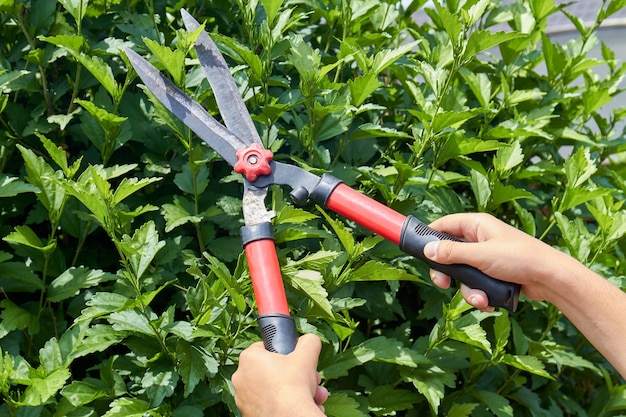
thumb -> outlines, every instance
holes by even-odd
[[[465,242],[459,242],[448,240],[440,240],[427,243],[424,248],[424,255],[430,260],[442,264],[465,264],[475,266],[477,256],[476,243],[472,244]]]
[[[299,359],[307,364],[312,364],[314,368],[316,368],[319,355],[321,351],[322,344],[320,339],[317,335],[311,334],[304,334],[298,338],[295,350],[292,354],[298,357]]]

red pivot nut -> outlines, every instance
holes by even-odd
[[[234,166],[235,172],[242,174],[248,181],[252,182],[256,181],[258,177],[268,175],[273,171],[269,163],[273,158],[273,154],[271,151],[264,149],[259,143],[253,143],[247,148],[237,150],[236,155],[238,160]]]

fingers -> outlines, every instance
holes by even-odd
[[[495,309],[489,305],[489,301],[487,296],[485,292],[481,290],[477,289],[472,289],[463,284],[461,286],[461,292],[463,296],[467,303],[483,311],[489,312],[493,312]]]
[[[433,283],[437,286],[443,289],[446,289],[450,287],[451,283],[451,278],[445,274],[439,271],[432,269],[430,271],[430,276]]]

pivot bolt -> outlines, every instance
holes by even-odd
[[[265,176],[273,172],[269,162],[273,159],[273,154],[271,151],[264,149],[259,143],[254,143],[247,148],[244,148],[237,150],[236,155],[238,160],[234,166],[235,172],[242,174],[248,181],[252,182],[256,181],[259,176]]]

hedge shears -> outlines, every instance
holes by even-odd
[[[258,311],[258,322],[262,339],[267,350],[284,354],[293,351],[298,337],[294,321],[290,314],[272,232],[272,219],[276,213],[266,210],[265,199],[270,185],[275,184],[291,187],[290,196],[295,204],[301,205],[311,200],[349,219],[398,245],[401,250],[428,263],[430,267],[442,272],[472,288],[477,288],[486,292],[491,306],[516,310],[521,286],[493,278],[470,266],[461,264],[445,265],[432,262],[423,255],[425,243],[435,240],[459,240],[453,236],[435,231],[411,215],[406,216],[344,184],[339,179],[327,174],[318,176],[294,165],[275,161],[270,150],[265,149],[224,58],[206,31],[202,31],[194,44],[197,56],[212,89],[224,123],[220,123],[198,103],[178,88],[146,60],[130,49],[126,49],[127,56],[147,89],[168,109],[233,167],[235,171],[243,176],[243,209],[244,225],[241,229],[241,237],[247,260]],[[182,10],[183,21],[188,31],[195,31],[200,25],[190,14]]]

